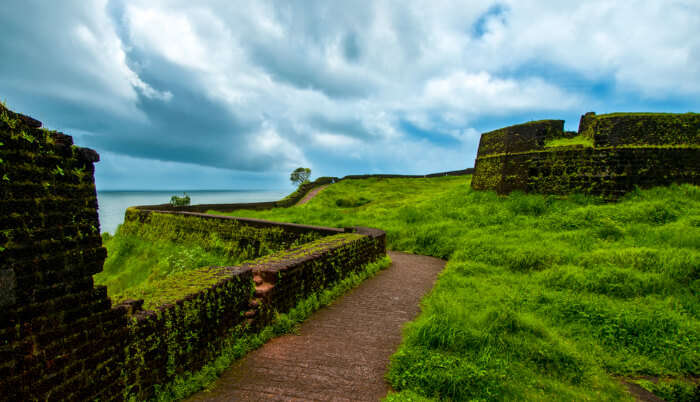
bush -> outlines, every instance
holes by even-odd
[[[173,206],[189,206],[191,201],[189,196],[185,193],[183,193],[183,197],[181,197],[174,195],[171,197],[170,204]]]

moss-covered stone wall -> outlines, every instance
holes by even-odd
[[[195,371],[211,360],[240,335],[269,323],[277,312],[285,312],[303,298],[327,287],[385,254],[385,232],[367,228],[337,229],[181,212],[159,212],[129,209],[126,219],[154,224],[167,222],[175,237],[197,230],[215,230],[223,238],[237,241],[254,239],[264,243],[278,242],[276,253],[239,267],[204,267],[168,277],[166,296],[145,310],[143,300],[130,300],[112,308],[105,286],[94,286],[92,275],[102,270],[106,252],[101,243],[93,171],[99,157],[94,151],[74,146],[70,136],[41,129],[41,122],[0,107],[0,324],[0,400],[144,400],[153,396],[157,387],[167,383],[184,371]],[[157,221],[165,213],[172,219]]]
[[[231,267],[207,267],[178,275],[171,285],[181,287],[178,291],[184,293],[180,299],[163,304],[152,310],[142,310],[143,300],[122,303],[130,312],[128,341],[125,351],[125,364],[123,373],[124,397],[146,400],[154,395],[156,386],[166,384],[185,371],[194,372],[216,357],[224,347],[232,342],[247,329],[245,313],[250,309],[250,302],[254,289],[251,270]]]
[[[511,158],[511,163],[515,166],[527,166],[527,172],[520,169],[513,174],[525,178],[523,183],[516,183],[511,189],[521,189],[525,187],[525,191],[549,194],[567,194],[573,192],[602,195],[611,199],[616,199],[638,186],[644,188],[675,183],[687,183],[700,185],[700,149],[650,148],[639,148],[601,149],[574,149],[516,155]]]
[[[599,115],[588,113],[581,117],[578,133],[567,133],[553,125],[539,129],[539,133],[523,136],[520,132],[533,132],[540,122],[510,127],[482,135],[471,186],[477,190],[494,190],[504,195],[514,190],[554,194],[566,194],[577,192],[598,195],[614,200],[637,186],[642,188],[675,183],[700,184],[700,115],[692,113],[684,114],[621,114]],[[578,145],[544,148],[545,141],[569,137],[575,134],[593,140],[593,148]],[[508,144],[520,144],[514,148]]]
[[[564,120],[542,120],[503,128],[482,134],[479,146],[479,156],[484,156],[505,154],[543,149],[545,141],[563,136],[564,134]]]
[[[599,115],[589,113],[583,116],[583,125],[580,129],[581,134],[591,137],[591,132],[596,147],[645,146],[700,146],[700,114],[694,113],[677,114],[665,113],[618,113]]]
[[[546,141],[566,136],[564,129],[564,120],[543,120],[507,127],[482,134],[480,141],[478,155],[472,180],[472,187],[479,190],[495,189],[503,193],[505,188],[511,187],[521,180],[520,176],[515,176],[511,173],[505,174],[513,169],[506,155],[523,152],[544,150]]]
[[[346,233],[329,236],[296,248],[261,258],[245,265],[253,270],[257,286],[255,295],[258,299],[262,316],[261,322],[266,323],[275,312],[284,313],[288,311],[299,301],[314,293],[329,287],[350,274],[361,270],[364,265],[385,256],[385,233],[379,230],[364,228],[352,228]]]
[[[217,237],[223,241],[234,243],[238,246],[239,253],[247,259],[253,259],[270,253],[279,251],[326,236],[341,233],[343,229],[330,228],[268,221],[257,219],[232,217],[228,216],[216,216],[199,213],[172,211],[155,211],[136,208],[128,208],[125,214],[125,222],[131,222],[138,221],[142,227],[150,226],[149,230],[139,230],[139,237],[147,237],[149,231],[158,238],[178,241],[193,234],[205,232],[209,234],[216,233]],[[133,225],[124,225],[128,227]]]
[[[112,309],[104,287],[93,287],[92,275],[101,270],[106,253],[101,244],[93,172],[98,156],[94,151],[74,146],[71,137],[43,129],[37,120],[10,111],[0,104],[0,400],[112,400],[123,388],[120,377],[127,335],[126,318],[124,309]]]

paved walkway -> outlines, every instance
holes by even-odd
[[[391,266],[340,298],[329,306],[318,311],[301,325],[299,333],[275,338],[237,362],[222,375],[211,391],[197,393],[189,401],[248,401],[376,401],[385,396],[390,387],[383,378],[390,358],[400,344],[403,324],[418,315],[420,299],[431,289],[438,274],[444,267],[445,261],[430,257],[394,252],[388,252],[394,262]]]
[[[329,186],[327,185],[324,185],[314,188],[307,193],[296,205],[302,205],[307,203],[321,191],[327,187]]]

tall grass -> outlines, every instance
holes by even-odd
[[[403,343],[393,358],[387,377],[399,393],[390,399],[446,398],[455,400],[484,399],[614,400],[630,398],[616,377],[648,375],[682,379],[699,376],[700,366],[700,187],[683,185],[633,192],[617,203],[607,204],[594,197],[575,195],[565,198],[517,193],[503,198],[492,192],[473,192],[466,177],[426,179],[384,179],[348,180],[330,186],[306,205],[266,211],[236,211],[232,215],[341,227],[360,225],[385,229],[389,248],[450,259],[432,291],[422,300],[422,314],[405,328]],[[342,201],[363,199],[363,203]]]

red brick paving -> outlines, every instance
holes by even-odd
[[[389,251],[393,262],[391,266],[340,298],[331,305],[318,311],[302,324],[298,333],[275,338],[232,365],[215,384],[212,391],[205,391],[191,396],[190,401],[374,401],[385,396],[390,387],[384,378],[391,354],[395,352],[401,341],[402,326],[419,314],[419,300],[431,289],[438,274],[444,267],[445,261],[429,257]]]
[[[322,185],[324,186],[317,187],[308,192],[296,205],[302,205],[307,203],[321,191],[327,187],[329,185]]]

